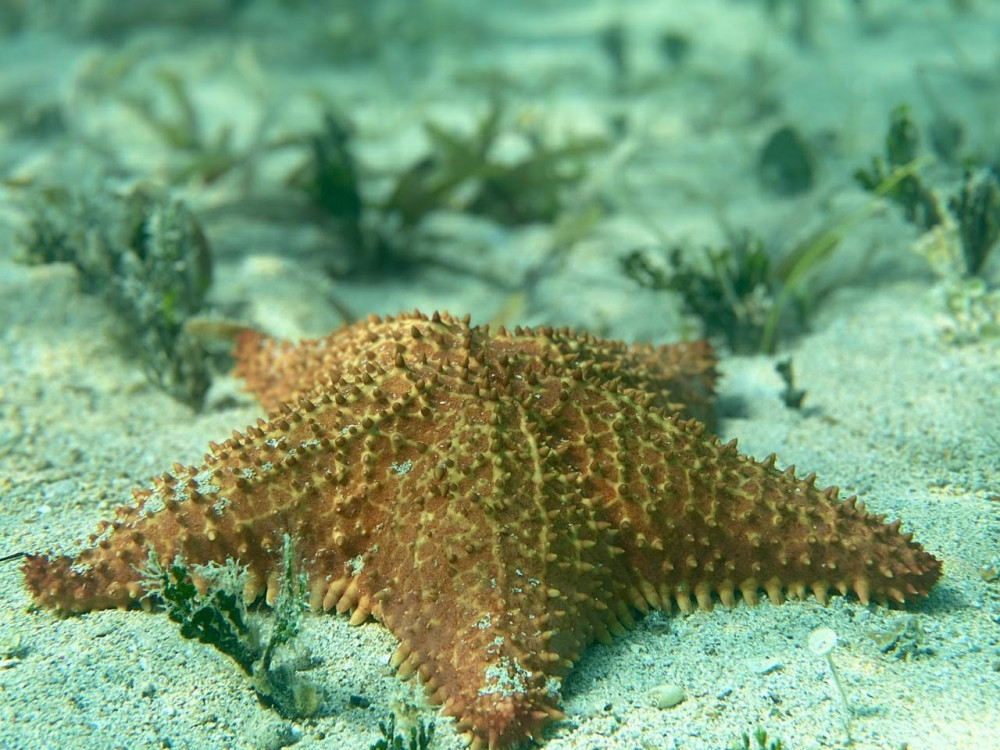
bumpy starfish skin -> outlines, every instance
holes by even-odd
[[[106,524],[78,556],[30,556],[25,564],[26,582],[37,603],[69,612],[133,604],[146,595],[139,572],[150,555],[200,564],[236,557],[250,568],[245,598],[277,595],[283,534],[291,535],[316,608],[380,619],[401,641],[392,663],[403,676],[419,673],[430,697],[468,733],[474,747],[504,748],[541,735],[541,727],[557,716],[560,681],[592,640],[606,640],[632,624],[632,609],[710,607],[713,595],[731,605],[738,591],[752,604],[762,588],[774,602],[812,592],[822,602],[831,590],[900,603],[926,594],[940,575],[940,563],[891,523],[789,471],[749,459],[707,433],[704,424],[675,413],[684,398],[704,414],[715,373],[706,348],[649,349],[548,329],[490,333],[445,316],[416,314],[359,324],[295,350],[249,333],[240,342],[241,371],[267,404],[297,398],[211,451],[200,468],[176,465]]]
[[[562,364],[571,365],[574,359],[583,356],[589,369],[607,381],[618,377],[620,387],[646,391],[653,399],[650,405],[698,419],[708,424],[714,422],[714,409],[711,401],[717,376],[715,355],[706,341],[684,342],[662,347],[576,336],[568,329],[527,332],[515,329],[516,349],[521,354],[558,358]],[[331,388],[351,366],[356,366],[377,343],[393,343],[400,340],[400,328],[410,317],[403,315],[396,324],[370,319],[368,325],[346,326],[323,338],[293,343],[274,339],[253,329],[245,329],[238,335],[235,351],[237,375],[245,379],[247,387],[266,408],[273,410],[285,403],[293,403],[303,396]],[[420,356],[440,357],[431,346],[410,343],[411,352]],[[472,333],[482,337],[488,337],[488,327]]]

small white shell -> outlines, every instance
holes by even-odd
[[[665,709],[673,707],[686,700],[686,693],[683,687],[679,685],[669,683],[665,683],[652,688],[649,692],[650,697],[654,705],[660,709]]]

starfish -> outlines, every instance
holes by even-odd
[[[150,556],[200,565],[236,558],[249,569],[243,596],[272,603],[279,590],[283,535],[292,536],[314,609],[350,613],[355,625],[373,615],[401,641],[390,662],[402,677],[418,674],[430,696],[477,748],[496,750],[541,737],[543,726],[563,716],[558,707],[561,681],[591,642],[608,640],[633,625],[634,611],[710,608],[714,598],[732,606],[738,595],[753,605],[762,589],[774,603],[811,594],[824,603],[831,591],[900,604],[926,595],[941,574],[940,562],[899,529],[854,501],[776,467],[773,455],[760,463],[721,443],[706,427],[716,370],[708,345],[634,346],[551,328],[488,331],[452,317],[414,313],[361,323],[295,347],[246,330],[237,343],[238,371],[271,412],[268,418],[212,447],[199,467],[176,464],[102,525],[79,555],[31,555],[23,569],[36,604],[71,613],[148,602],[141,571]]]

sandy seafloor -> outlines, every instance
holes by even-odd
[[[208,133],[230,122],[237,142],[247,143],[266,103],[275,133],[294,133],[319,122],[318,91],[354,116],[364,157],[372,168],[399,168],[420,151],[420,123],[427,119],[468,126],[485,111],[485,97],[460,76],[469,69],[504,71],[513,84],[506,98],[511,114],[541,122],[550,133],[607,133],[611,113],[629,118],[631,133],[594,167],[587,189],[630,195],[519,302],[515,323],[573,325],[623,339],[666,342],[693,331],[671,295],[640,290],[617,269],[621,252],[656,240],[649,221],[668,238],[697,247],[721,242],[720,218],[769,238],[792,238],[865,201],[849,174],[879,150],[890,107],[908,101],[922,117],[930,110],[916,83],[917,66],[947,71],[941,94],[966,127],[969,147],[998,153],[992,109],[999,99],[1000,6],[981,1],[963,16],[945,2],[874,2],[863,24],[849,2],[820,3],[813,48],[796,45],[788,22],[774,23],[752,2],[648,3],[515,3],[479,13],[476,40],[460,41],[468,26],[446,27],[447,6],[426,18],[435,41],[411,70],[388,45],[378,64],[322,59],[313,36],[326,27],[259,6],[232,26],[141,28],[109,41],[97,33],[44,28],[0,41],[0,100],[60,110],[65,127],[52,135],[7,128],[0,135],[0,165],[6,177],[82,181],[101,159],[85,144],[99,142],[131,174],[156,180],[172,159],[161,141],[122,106],[114,91],[147,87],[154,70],[166,66],[187,80]],[[809,601],[647,617],[611,646],[593,645],[564,684],[565,719],[547,728],[546,750],[724,748],[758,725],[793,749],[848,747],[840,701],[827,664],[804,647],[812,628],[831,627],[840,639],[833,658],[851,703],[853,748],[1000,748],[1000,584],[979,574],[1000,555],[1000,353],[996,338],[955,345],[946,341],[938,282],[911,248],[916,234],[888,208],[851,232],[835,259],[848,267],[876,249],[879,261],[860,283],[845,285],[822,303],[808,333],[788,341],[777,357],[723,356],[719,432],[756,458],[771,453],[897,519],[944,562],[944,577],[927,600],[902,612],[835,596],[827,607]],[[307,615],[299,644],[321,662],[309,675],[327,695],[321,718],[293,723],[260,706],[232,660],[183,637],[162,613],[104,611],[67,619],[31,612],[16,561],[0,565],[0,645],[20,636],[21,649],[0,663],[0,748],[319,748],[367,748],[378,738],[377,721],[396,710],[402,723],[436,716],[415,682],[401,683],[387,665],[395,639],[377,623],[351,628],[343,617]],[[116,344],[114,317],[97,297],[82,294],[71,266],[18,266],[12,238],[23,216],[6,188],[0,204],[0,552],[39,551],[83,537],[136,487],[172,464],[199,461],[207,443],[255,421],[262,412],[228,375],[217,377],[204,412],[196,414],[147,383],[140,366]],[[243,196],[236,177],[207,187],[190,183],[173,188],[202,219],[216,258],[212,307],[285,336],[321,335],[341,321],[329,295],[359,314],[445,308],[486,323],[512,304],[509,291],[439,269],[363,282],[328,279],[316,271],[321,232],[226,209]],[[550,243],[552,227],[507,228],[446,215],[436,220],[443,253],[475,247],[472,263],[513,283]],[[764,194],[754,176],[755,151],[778,121],[789,121],[827,146],[820,152],[818,186],[801,198],[783,199]],[[593,37],[616,17],[629,29],[633,84],[616,87]],[[870,635],[911,614],[925,631],[922,652],[908,660],[881,651]],[[662,79],[653,37],[665,28],[683,32],[693,41],[690,62]],[[774,362],[790,355],[806,397],[802,411],[785,407]],[[94,83],[95,71],[119,49],[140,50],[131,69],[105,89]],[[275,159],[260,168],[253,196],[266,200],[294,160]],[[683,686],[687,699],[670,709],[656,709],[648,691],[665,683]],[[460,747],[450,721],[438,717],[434,749]],[[781,117],[750,116],[763,88],[777,101]],[[352,694],[368,699],[369,708],[348,707]]]

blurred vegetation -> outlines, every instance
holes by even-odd
[[[874,192],[878,185],[882,184],[890,171],[916,162],[919,148],[920,134],[907,106],[900,106],[892,111],[889,128],[885,140],[885,155],[873,157],[870,169],[858,169],[855,173],[855,180],[866,190]],[[907,220],[919,228],[925,231],[941,223],[942,215],[938,199],[917,173],[913,173],[899,181],[887,195],[889,199],[901,207]]]
[[[903,209],[904,217],[922,233],[913,249],[926,259],[941,281],[939,291],[950,318],[944,328],[945,337],[957,343],[975,342],[984,337],[1000,335],[1000,290],[987,279],[987,266],[1000,241],[1000,168],[966,159],[960,186],[945,199],[914,172],[887,195]],[[893,110],[885,142],[885,156],[873,158],[871,170],[859,170],[854,177],[867,190],[885,171],[885,164],[924,163],[929,159],[920,155],[921,133],[908,108],[903,105]],[[935,122],[940,122],[940,115],[935,115]],[[940,144],[934,148],[940,153]]]
[[[21,31],[25,23],[25,0],[0,0],[0,37],[8,36]]]
[[[469,213],[509,226],[563,222],[568,197],[587,175],[588,160],[610,147],[603,138],[577,138],[554,146],[529,126],[505,127],[505,108],[495,100],[470,133],[454,132],[430,121],[423,124],[428,144],[426,151],[389,178],[391,185],[383,196],[371,197],[370,174],[358,158],[354,124],[333,102],[326,102],[320,129],[272,139],[264,137],[271,118],[263,116],[248,146],[234,147],[231,127],[224,126],[209,136],[186,82],[173,71],[161,68],[152,74],[152,85],[138,93],[118,93],[114,83],[109,91],[158,136],[169,153],[167,181],[174,186],[195,182],[207,186],[236,171],[244,195],[252,193],[257,161],[266,154],[285,149],[305,152],[302,162],[286,176],[285,183],[307,200],[306,217],[329,229],[334,240],[348,250],[349,261],[345,268],[330,264],[331,274],[343,276],[402,275],[421,265],[443,264],[442,258],[419,252],[422,223],[437,211]],[[112,56],[86,80],[89,86],[108,94],[105,76],[118,83],[138,52]],[[271,196],[272,207],[293,202],[292,196]],[[469,270],[450,265],[451,269],[463,274]]]
[[[648,289],[673,291],[681,295],[687,309],[703,321],[706,335],[712,338],[722,338],[731,350],[738,353],[754,352],[759,349],[764,326],[775,298],[777,280],[773,276],[770,259],[761,240],[744,233],[723,248],[705,250],[706,268],[696,267],[688,262],[683,247],[675,246],[666,253],[667,267],[648,251],[635,250],[621,258],[621,266],[626,276]]]
[[[763,185],[776,195],[786,197],[794,196],[806,192],[812,188],[815,182],[815,158],[812,149],[797,129],[789,125],[784,125],[777,128],[769,137],[762,148],[758,160],[757,169],[758,177]]]
[[[1000,241],[1000,173],[995,166],[977,173],[967,169],[965,173],[963,183],[958,192],[949,199],[948,206],[957,222],[966,273],[973,276],[980,275],[984,272],[987,260]]]
[[[55,186],[29,187],[24,199],[29,219],[17,239],[23,263],[70,263],[78,269],[83,291],[100,296],[119,316],[122,346],[138,355],[150,381],[184,403],[199,409],[210,384],[208,356],[201,343],[187,332],[186,323],[203,309],[212,278],[212,263],[209,245],[197,219],[182,203],[142,185],[118,189],[105,182],[90,189]]]
[[[907,175],[887,196],[902,208],[905,218],[923,233],[945,224],[948,218],[958,226],[964,267],[959,272],[963,275],[973,276],[982,275],[988,259],[1000,240],[1000,173],[997,166],[970,166],[966,167],[960,188],[945,201],[917,174]],[[900,106],[893,110],[885,142],[885,157],[873,157],[871,170],[859,169],[854,176],[862,187],[871,191],[884,179],[887,167],[894,168],[919,161],[921,144],[920,130],[908,107]],[[946,218],[945,205],[952,216]]]
[[[497,155],[497,142],[501,134],[502,106],[494,104],[470,135],[451,132],[433,123],[424,124],[430,150],[398,174],[385,200],[370,200],[365,196],[360,168],[352,147],[352,127],[343,116],[327,113],[324,130],[310,137],[310,157],[289,176],[288,183],[303,191],[313,205],[326,216],[352,251],[353,265],[348,273],[364,275],[394,274],[408,269],[418,262],[436,262],[413,253],[418,231],[425,218],[440,210],[459,211],[488,218],[505,225],[556,222],[564,208],[564,194],[586,175],[586,158],[607,148],[604,140],[582,139],[558,146],[547,146],[536,134],[525,134],[526,152],[511,159]]]
[[[586,175],[586,159],[607,147],[603,139],[582,139],[559,146],[545,145],[538,134],[530,132],[523,133],[527,148],[522,155],[509,159],[499,158],[495,150],[501,131],[503,108],[494,103],[473,132],[467,136],[449,131],[433,123],[425,123],[425,129],[431,145],[430,151],[402,173],[383,210],[399,216],[404,227],[416,226],[432,210],[450,206],[509,225],[553,222],[563,208],[563,190],[576,184]]]
[[[288,172],[283,190],[255,197],[255,207],[294,209],[296,219],[315,219],[332,247],[326,269],[336,276],[380,278],[431,265],[493,281],[523,304],[523,287],[572,263],[566,248],[594,226],[615,198],[609,190],[582,206],[577,194],[594,158],[612,147],[626,149],[639,128],[632,106],[649,84],[660,87],[686,76],[706,76],[708,97],[720,99],[701,119],[691,115],[692,128],[741,131],[749,123],[769,124],[755,164],[760,183],[775,196],[797,196],[814,188],[818,178],[816,145],[782,117],[781,64],[764,50],[750,50],[737,91],[695,69],[702,40],[688,29],[639,29],[630,14],[616,10],[587,28],[592,55],[604,63],[614,105],[606,120],[617,145],[589,137],[555,143],[538,129],[507,117],[498,92],[540,85],[506,63],[484,62],[471,54],[469,67],[446,72],[457,85],[464,79],[494,101],[473,128],[457,130],[435,122],[424,122],[426,148],[388,177],[367,166],[348,110],[329,105],[316,129],[268,140],[264,135],[277,118],[265,110],[249,139],[238,140],[239,122],[210,127],[212,111],[201,111],[192,93],[205,93],[177,71],[152,67],[163,43],[137,35],[94,55],[76,80],[77,95],[98,94],[123,104],[162,143],[170,185],[198,188],[234,175],[241,180],[245,205],[261,158],[278,149],[294,149],[302,164]],[[36,3],[0,2],[8,10],[0,29],[39,28],[46,14],[62,26],[111,37],[152,22],[189,27],[223,18],[251,33],[234,70],[274,109],[289,99],[267,96],[256,52],[285,60],[366,64],[396,85],[404,85],[464,46],[497,39],[492,17],[453,0],[417,0],[405,7],[387,0],[348,0],[321,7],[304,0],[218,0],[154,9],[147,20],[138,10],[145,2],[114,15],[115,4],[96,0],[86,10],[65,0]],[[724,340],[734,351],[773,351],[781,339],[803,329],[822,298],[845,279],[829,279],[827,264],[846,233],[879,204],[874,201],[856,214],[832,220],[817,233],[791,246],[769,247],[755,234],[732,232],[723,245],[698,255],[664,243],[661,251],[635,251],[622,259],[622,271],[646,287],[674,290],[705,323],[706,332]],[[856,181],[877,198],[887,197],[917,229],[936,237],[922,246],[940,258],[952,258],[951,242],[960,247],[961,278],[984,277],[1000,236],[1000,181],[996,167],[970,163],[960,189],[943,199],[922,173],[921,134],[908,108],[893,110],[883,152],[855,173]],[[446,213],[472,215],[503,226],[550,225],[554,238],[551,254],[511,284],[476,259],[430,248],[431,232],[448,224],[432,218]],[[814,48],[827,11],[819,0],[760,0],[767,22],[784,30],[803,48]],[[916,79],[935,116],[927,131],[930,149],[949,166],[961,165],[965,128],[934,96],[926,67],[916,67]],[[73,127],[68,109],[48,108],[19,122],[20,100],[0,103],[15,136],[50,127],[54,134]],[[150,367],[156,379],[189,403],[200,404],[199,386],[177,386],[186,376],[172,375],[162,359]],[[309,26],[302,35],[265,45],[254,35],[261,21]],[[872,4],[856,0],[851,11],[861,23],[872,14]],[[167,350],[182,333],[161,334]],[[172,329],[173,316],[151,328]],[[211,196],[231,195],[226,184]],[[279,158],[262,166],[284,168]],[[992,81],[984,70],[976,85]]]
[[[248,0],[173,0],[167,3],[156,0],[134,0],[124,3],[113,0],[89,0],[85,3],[78,0],[0,0],[0,20],[6,10],[16,15],[21,25],[34,29],[58,29],[66,32],[107,38],[121,35],[142,27],[172,25],[196,27],[214,23],[224,23],[243,7],[248,4]]]
[[[237,144],[232,124],[210,130],[188,80],[170,68],[154,68],[138,86],[127,77],[150,51],[139,42],[112,54],[97,56],[79,78],[82,94],[120,101],[162,144],[166,183],[179,188],[199,188],[235,177],[238,197],[213,209],[217,212],[249,210],[277,221],[315,222],[325,231],[332,248],[325,265],[331,276],[376,278],[407,273],[432,265],[460,275],[472,276],[510,292],[536,280],[543,269],[529,270],[516,279],[489,270],[477,258],[450,257],[429,248],[426,220],[435,213],[470,214],[511,227],[536,223],[553,225],[553,256],[542,263],[549,269],[572,241],[594,227],[598,198],[576,201],[591,159],[610,146],[601,138],[571,138],[554,143],[541,135],[540,127],[525,120],[512,123],[496,100],[470,131],[454,131],[433,122],[425,122],[426,150],[390,176],[363,165],[351,119],[325,97],[322,124],[317,130],[268,137],[275,116],[267,105],[248,141]],[[255,183],[261,159],[280,150],[304,154],[299,165],[287,172],[283,187],[294,189],[261,193]]]
[[[363,196],[361,174],[353,149],[353,127],[343,115],[330,110],[323,116],[323,129],[303,137],[308,149],[308,155],[304,162],[287,177],[287,184],[301,191],[318,215],[349,250],[351,261],[345,275],[397,274],[404,273],[413,267],[414,262],[409,245],[401,236],[394,236],[393,228]]]
[[[622,272],[645,288],[674,291],[680,295],[688,311],[700,318],[707,336],[721,340],[735,353],[774,353],[780,339],[799,333],[807,327],[810,315],[830,293],[864,273],[865,267],[857,268],[851,276],[831,276],[825,272],[826,265],[846,235],[876,210],[882,197],[891,193],[900,182],[913,174],[916,165],[908,164],[888,173],[874,190],[876,198],[852,213],[835,219],[791,246],[783,248],[768,248],[762,240],[749,233],[733,235],[725,246],[705,251],[702,263],[682,246],[675,246],[666,252],[666,265],[663,251],[635,250],[620,258]]]
[[[225,124],[212,135],[207,134],[201,116],[184,79],[172,70],[161,68],[153,72],[151,86],[138,93],[121,92],[113,95],[160,138],[171,156],[165,179],[172,185],[181,185],[191,182],[210,185],[233,172],[239,172],[243,193],[251,191],[257,159],[269,152],[302,145],[302,139],[296,137],[265,141],[264,134],[270,122],[266,114],[260,120],[249,144],[241,149],[233,145],[233,125]],[[119,55],[126,63],[133,55],[124,51],[110,57],[104,64],[107,69],[95,70],[95,78],[120,74],[115,69]]]
[[[823,270],[846,234],[876,211],[884,198],[900,207],[906,219],[924,234],[917,248],[946,281],[945,301],[956,322],[950,334],[957,340],[974,340],[1000,329],[1000,294],[982,277],[1000,238],[1000,173],[996,167],[967,168],[958,190],[944,202],[920,172],[932,160],[920,153],[921,134],[907,107],[892,110],[883,154],[872,158],[870,167],[855,171],[855,180],[874,197],[857,211],[829,222],[825,227],[788,247],[770,247],[749,232],[732,236],[723,247],[704,251],[700,257],[685,247],[664,242],[660,249],[633,250],[619,259],[624,274],[646,288],[672,291],[679,294],[688,310],[702,320],[706,335],[722,341],[735,353],[773,352],[780,340],[806,329],[810,315],[831,291],[864,274],[869,258],[849,276],[832,276]]]

